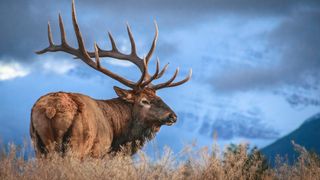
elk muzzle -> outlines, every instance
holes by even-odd
[[[170,126],[174,124],[175,122],[176,124],[177,118],[176,114],[172,112],[173,113],[169,113],[165,119],[163,121],[164,124]]]

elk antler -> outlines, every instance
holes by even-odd
[[[155,21],[155,35],[150,49],[145,58],[140,58],[137,54],[135,42],[129,25],[127,23],[127,30],[131,45],[131,54],[125,54],[119,51],[113,38],[110,32],[108,34],[111,42],[112,48],[111,50],[102,50],[95,42],[94,47],[94,52],[88,52],[85,47],[84,41],[77,22],[75,6],[74,0],[72,0],[72,21],[78,44],[78,49],[72,47],[67,43],[66,39],[66,35],[61,15],[59,13],[59,24],[61,36],[61,44],[57,45],[53,43],[51,29],[49,21],[48,24],[48,35],[49,47],[35,53],[42,54],[48,52],[53,52],[62,51],[73,55],[77,58],[81,59],[85,63],[94,69],[103,73],[108,76],[133,89],[141,89],[147,86],[156,90],[167,87],[172,87],[180,85],[186,82],[190,79],[191,75],[191,69],[188,76],[184,79],[178,82],[173,83],[178,73],[178,68],[172,78],[167,81],[167,82],[156,85],[152,85],[151,82],[156,79],[160,79],[167,69],[168,65],[167,63],[160,72],[160,65],[159,59],[157,60],[155,73],[151,76],[148,71],[148,64],[150,60],[155,49],[158,36],[158,27]],[[140,79],[136,82],[131,81],[124,78],[116,74],[101,66],[100,61],[100,57],[110,57],[131,62],[137,66],[142,73]],[[91,60],[95,57],[95,61]]]

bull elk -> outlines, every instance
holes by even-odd
[[[166,71],[168,64],[160,70],[159,60],[157,60],[155,74],[149,74],[148,69],[148,64],[155,49],[158,36],[158,28],[155,22],[155,35],[150,50],[144,58],[138,57],[135,42],[129,26],[127,24],[127,29],[131,47],[131,54],[125,54],[119,51],[111,34],[109,33],[112,49],[110,50],[103,50],[94,42],[94,52],[87,51],[77,21],[74,1],[72,1],[72,21],[78,44],[78,49],[72,47],[67,43],[65,30],[61,15],[59,13],[59,24],[61,36],[61,44],[57,45],[53,43],[50,25],[48,22],[48,35],[49,47],[35,53],[40,54],[61,51],[73,55],[77,59],[82,61],[94,69],[118,81],[131,89],[127,90],[115,86],[114,89],[118,97],[113,99],[105,100],[97,100],[83,94],[60,92],[50,93],[38,99],[32,108],[30,130],[31,138],[34,145],[37,156],[48,155],[48,153],[56,152],[64,156],[68,151],[72,151],[76,156],[81,157],[89,156],[94,157],[100,157],[111,153],[120,151],[124,145],[130,150],[126,153],[132,155],[157,133],[162,125],[166,125],[170,126],[176,122],[177,116],[169,106],[165,104],[161,98],[156,95],[156,91],[163,88],[178,86],[188,81],[191,77],[192,70],[185,79],[174,83],[178,73],[178,67],[173,76],[166,82],[155,85],[152,81],[161,77]],[[131,81],[120,76],[101,66],[100,61],[100,57],[108,57],[131,62],[139,68],[141,75],[137,82]]]

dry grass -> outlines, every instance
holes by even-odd
[[[11,145],[9,150],[2,152],[0,156],[0,179],[30,179],[34,180],[39,179],[75,179],[79,180],[84,179],[128,179],[132,180],[139,179],[217,179],[225,180],[232,179],[290,179],[320,179],[320,161],[318,156],[308,152],[302,147],[295,145],[300,155],[297,161],[292,165],[279,161],[276,167],[272,168],[268,167],[265,160],[257,150],[253,150],[248,153],[248,149],[246,145],[232,146],[220,154],[216,147],[212,153],[206,148],[196,151],[191,148],[187,148],[182,152],[176,155],[172,153],[169,149],[165,149],[162,156],[154,160],[147,157],[145,153],[139,152],[137,156],[133,158],[119,154],[113,157],[107,157],[103,159],[96,159],[88,158],[80,160],[75,158],[71,154],[63,158],[57,155],[53,155],[47,158],[42,158],[38,159],[32,158],[22,158],[23,150]]]

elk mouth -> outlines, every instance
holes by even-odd
[[[176,121],[160,120],[161,125],[165,125],[170,126],[174,124],[175,124]]]
[[[177,120],[177,116],[174,114],[170,114],[169,116],[162,120],[160,120],[163,125],[171,126],[171,125],[175,124]]]
[[[166,122],[165,125],[170,126],[171,126],[176,122]]]

